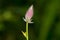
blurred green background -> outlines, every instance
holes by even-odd
[[[60,0],[0,0],[0,40],[26,40],[26,39],[22,33],[20,32],[22,31],[26,32],[25,31],[26,26],[25,28],[25,23],[23,19],[23,18],[25,15],[28,8],[33,4],[34,8],[34,14],[33,18],[32,18],[34,23],[33,24],[29,24],[29,40],[60,40]]]

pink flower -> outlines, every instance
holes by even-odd
[[[33,20],[31,19],[33,16],[33,5],[31,5],[29,9],[27,11],[25,15],[25,19],[23,18],[25,22],[32,23],[34,22],[30,22]]]

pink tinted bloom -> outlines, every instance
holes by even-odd
[[[30,22],[33,20],[31,19],[33,16],[33,6],[32,4],[28,10],[25,15],[25,19],[23,18],[25,22],[32,23],[34,22]]]

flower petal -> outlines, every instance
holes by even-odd
[[[24,18],[23,19],[26,23],[26,19]]]

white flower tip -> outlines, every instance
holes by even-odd
[[[35,23],[33,22],[28,22],[31,23]]]
[[[30,8],[33,9],[33,5],[31,5]]]

